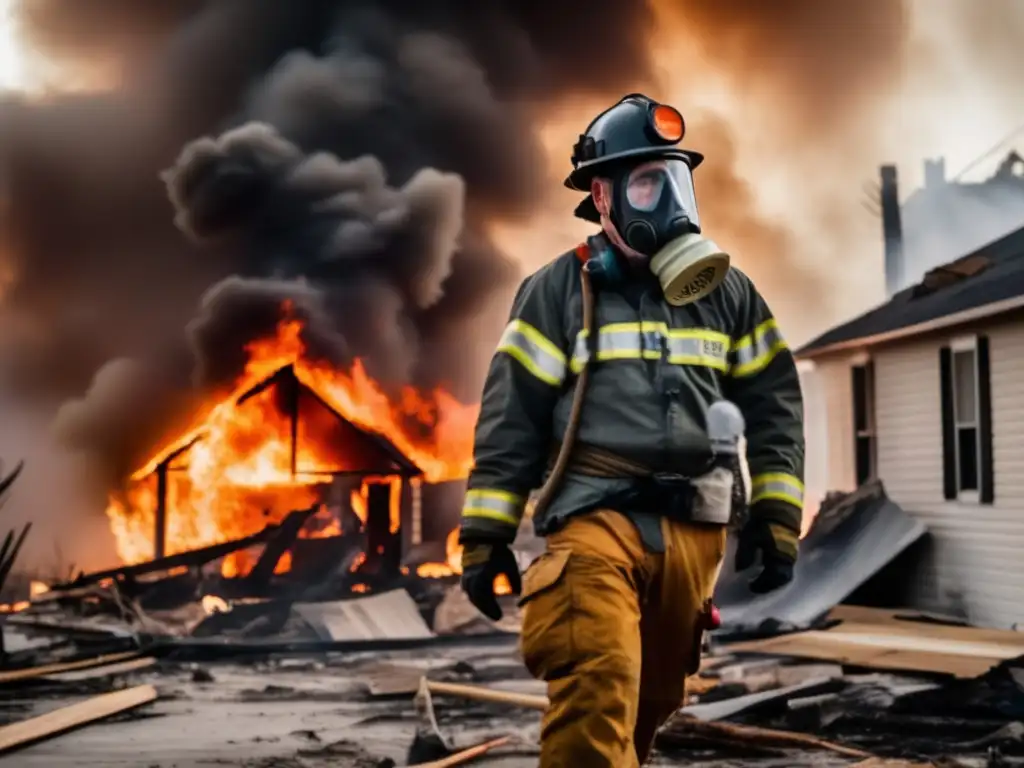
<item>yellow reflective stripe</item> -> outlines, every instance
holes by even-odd
[[[753,332],[736,341],[732,348],[734,359],[730,374],[735,377],[748,377],[756,374],[768,366],[778,353],[788,348],[774,319],[770,319],[757,326]]]
[[[503,333],[497,349],[498,353],[504,352],[520,363],[527,371],[540,380],[553,386],[560,386],[564,381],[566,374],[566,358],[561,350],[534,327],[524,321],[516,319],[510,322]]]
[[[462,516],[466,518],[482,518],[504,523],[514,526],[518,526],[526,503],[526,499],[515,494],[495,489],[475,489],[467,492],[462,510]]]
[[[596,360],[601,361],[646,359],[655,361],[666,357],[670,363],[678,365],[690,365],[710,367],[722,371],[728,370],[728,358],[731,342],[726,334],[706,329],[671,329],[663,322],[646,321],[642,322],[608,324],[599,328]],[[570,369],[573,373],[578,373],[589,358],[586,332],[581,331],[576,338]]]
[[[801,509],[803,508],[804,496],[804,485],[798,477],[785,473],[765,473],[751,477],[751,495],[750,504],[752,505],[758,501],[769,499],[774,499],[787,502]]]
[[[799,552],[799,537],[797,533],[786,527],[777,523],[769,523],[768,526],[777,549],[782,553],[787,554],[791,557],[796,558]]]

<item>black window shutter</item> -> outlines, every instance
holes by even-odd
[[[954,500],[957,496],[954,409],[953,396],[952,365],[952,354],[949,347],[941,347],[940,352],[941,410],[942,426],[943,450],[943,476],[944,498],[948,500]]]
[[[982,504],[992,504],[994,500],[994,474],[992,416],[990,350],[989,339],[985,336],[978,336],[976,344],[978,387],[980,469],[979,478],[980,482],[979,499]]]

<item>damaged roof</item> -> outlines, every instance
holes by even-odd
[[[422,470],[384,435],[363,427],[343,415],[311,386],[297,376],[294,365],[288,363],[261,380],[233,396],[235,408],[243,407],[245,403],[269,390],[276,390],[276,394],[294,397],[295,417],[303,422],[303,429],[293,432],[292,441],[310,440],[314,431],[338,453],[338,467],[302,467],[300,473],[325,474],[403,475],[412,476],[422,475]],[[206,435],[206,424],[200,424],[174,441],[132,474],[132,480],[141,480],[152,474],[161,464],[173,469],[180,469],[186,465],[177,463]],[[309,418],[321,414],[328,414],[328,424]]]
[[[967,255],[930,271],[921,282],[898,293],[887,302],[843,324],[830,329],[796,351],[797,357],[807,358],[853,346],[861,346],[1002,313],[1024,306],[1024,227]]]

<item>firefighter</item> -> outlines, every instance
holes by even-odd
[[[496,621],[502,614],[493,590],[496,577],[506,575],[523,608],[521,651],[530,673],[547,683],[550,702],[541,731],[541,767],[634,768],[646,761],[657,729],[683,702],[685,678],[697,671],[711,596],[724,555],[734,473],[717,468],[708,433],[708,411],[729,400],[742,412],[751,480],[748,514],[739,534],[735,567],[752,570],[751,590],[762,594],[792,580],[802,513],[804,451],[801,394],[795,364],[768,307],[751,282],[713,242],[702,237],[691,173],[704,157],[679,147],[686,128],[678,110],[634,93],[596,117],[575,146],[567,187],[588,194],[575,213],[602,228],[583,245],[546,265],[522,283],[486,378],[460,532],[463,555],[462,587],[478,610]],[[533,510],[535,533],[546,538],[546,552],[521,576],[511,548],[531,493],[560,469],[558,488]],[[580,377],[589,377],[580,409],[572,407]],[[567,468],[552,459],[572,436]],[[584,305],[591,306],[590,329],[584,329]]]

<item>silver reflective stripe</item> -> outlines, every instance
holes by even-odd
[[[757,327],[754,332],[742,338],[733,346],[734,356],[734,362],[730,372],[734,376],[741,377],[753,375],[764,369],[774,358],[778,352],[786,348],[785,342],[774,320],[768,320]]]
[[[534,376],[544,382],[553,386],[560,386],[564,381],[566,374],[566,363],[565,356],[557,346],[541,334],[536,328],[521,320],[512,320],[503,333],[496,351],[506,353],[515,359]]]
[[[728,367],[729,340],[727,336],[708,331],[671,331],[668,342],[669,362],[674,364],[706,366],[725,371]]]
[[[642,356],[646,359],[659,359],[662,355],[663,335],[657,330],[641,330],[634,324],[632,328],[623,328],[616,326],[607,326],[601,329],[598,334],[597,359],[601,361],[620,359],[635,359]],[[578,362],[588,359],[589,353],[586,334],[582,332],[577,335],[573,358],[573,370],[578,370]]]
[[[695,365],[712,367],[724,371],[728,366],[729,337],[723,334],[703,329],[681,330],[669,330],[664,323],[646,322],[642,323],[618,323],[602,327],[598,334],[597,361],[636,359],[658,360],[666,356],[670,363],[681,365]],[[582,332],[577,335],[571,365],[572,372],[578,372],[589,358],[587,335]]]
[[[462,511],[462,516],[466,518],[483,518],[511,525],[518,526],[525,506],[526,499],[511,493],[494,489],[475,489],[467,492]]]
[[[760,500],[773,499],[787,502],[802,509],[804,498],[804,487],[801,481],[797,477],[783,473],[769,473],[753,477],[751,481],[751,494],[750,505]]]

